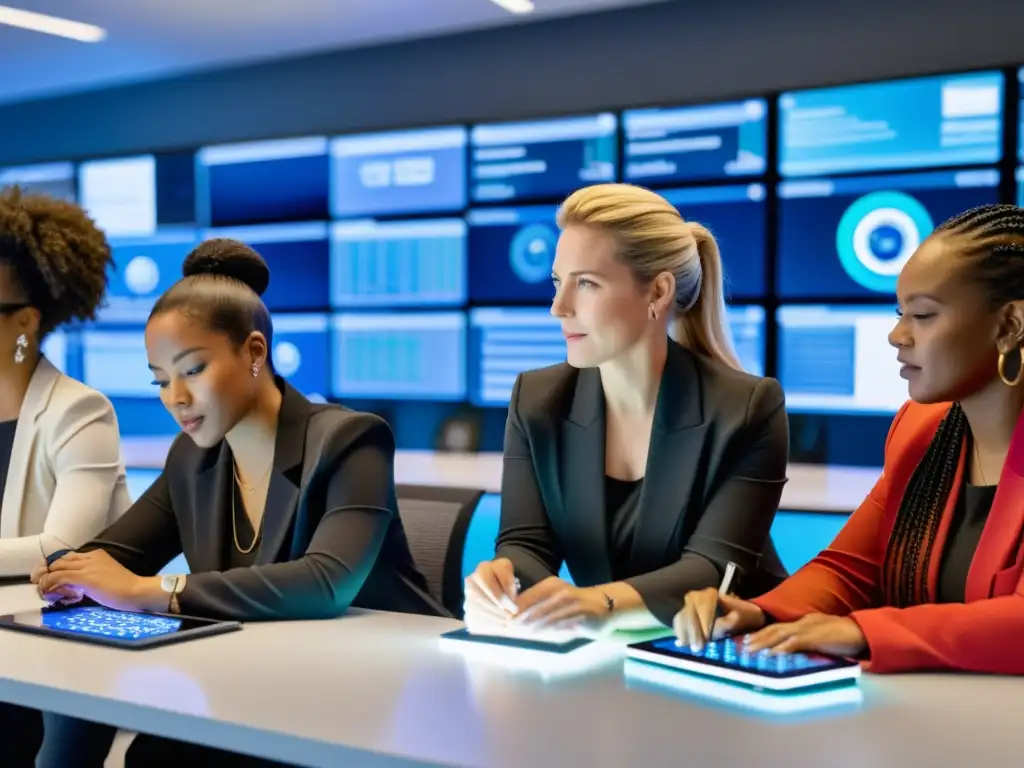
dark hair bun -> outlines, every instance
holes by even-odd
[[[184,277],[207,274],[233,278],[243,283],[260,296],[266,291],[270,281],[270,271],[264,259],[251,247],[239,241],[226,238],[218,238],[205,241],[195,248],[185,259],[182,270]]]

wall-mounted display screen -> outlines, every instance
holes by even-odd
[[[994,71],[875,82],[785,93],[779,97],[779,172],[785,177],[943,166],[997,163],[1003,156],[1002,144],[1005,79],[1000,71]]]
[[[752,99],[747,101],[711,105],[629,110],[623,113],[623,130],[625,138],[623,176],[626,182],[652,185],[757,175],[765,172],[767,163],[767,102],[763,99]]]
[[[462,125],[406,131],[377,133],[337,137],[331,141],[331,212],[337,218],[460,211],[466,204],[466,149],[469,131]]]
[[[478,125],[472,128],[470,139],[471,163],[471,199],[475,202],[506,202],[544,198],[560,198],[582,186],[616,180],[618,160],[617,116],[611,112],[588,116],[552,119],[537,121]]]

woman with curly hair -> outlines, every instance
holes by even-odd
[[[66,323],[93,319],[105,293],[111,254],[106,238],[79,206],[42,195],[22,193],[17,187],[0,191],[0,487],[3,495],[0,510],[0,578],[28,576],[42,556],[81,546],[121,515],[130,505],[120,451],[118,423],[111,403],[102,394],[62,374],[40,351],[45,336]],[[0,734],[15,732],[33,737],[15,740],[26,747],[26,754],[4,755],[4,766],[33,765],[44,727],[38,713],[0,703]]]

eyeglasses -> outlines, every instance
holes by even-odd
[[[26,302],[6,302],[0,301],[0,315],[8,315],[25,308],[31,307],[33,304]]]

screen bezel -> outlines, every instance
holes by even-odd
[[[711,667],[766,680],[788,680],[812,677],[837,670],[859,667],[859,663],[854,660],[818,653],[801,655],[824,659],[831,663],[813,669],[793,670],[786,672],[755,670],[717,660],[677,653],[658,647],[657,643],[663,643],[667,637],[629,645],[627,650],[650,654],[699,667]]]
[[[191,616],[160,613],[145,613],[146,616],[171,619],[182,622],[182,627],[175,632],[133,640],[83,633],[70,632],[38,624],[24,623],[27,617],[36,622],[45,614],[58,613],[82,607],[93,607],[108,611],[116,610],[102,606],[73,604],[0,615],[0,630],[4,629],[60,639],[131,650],[141,650],[242,629],[242,623],[235,621],[224,621]],[[119,613],[136,613],[129,611],[115,611]]]

